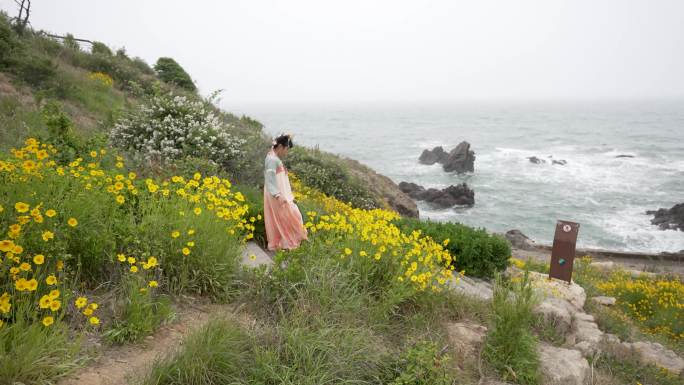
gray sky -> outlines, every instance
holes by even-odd
[[[129,54],[153,63],[161,56],[172,56],[191,74],[204,94],[222,88],[224,106],[260,103],[410,102],[492,100],[684,98],[684,0],[526,0],[416,1],[388,0],[286,0],[180,1],[162,0],[33,0],[32,24],[36,28],[104,42],[115,48],[125,46]],[[15,14],[13,0],[0,0],[0,8]]]

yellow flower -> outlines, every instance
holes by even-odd
[[[195,215],[200,215],[202,211],[203,210],[199,207],[195,207],[193,211]]]
[[[39,307],[42,309],[46,309],[50,307],[50,302],[51,304],[52,300],[48,295],[43,295],[40,300],[39,303]]]
[[[85,297],[78,297],[75,301],[75,306],[80,309],[86,306],[87,302],[87,298]]]
[[[128,257],[127,260],[128,263],[132,265],[136,263],[137,262],[136,258],[132,257]]]
[[[31,269],[31,265],[29,263],[25,262],[24,262],[20,264],[19,269],[23,271],[30,271]]]
[[[158,265],[158,262],[156,258],[152,256],[150,257],[149,257],[146,264],[147,264],[148,268],[154,267]]]
[[[29,209],[29,205],[23,202],[18,202],[16,203],[15,204],[15,210],[20,213],[24,213],[28,211]]]
[[[40,254],[38,254],[33,257],[33,262],[37,265],[42,265],[44,262],[44,255]]]
[[[78,223],[77,219],[73,218],[69,218],[67,222],[69,226],[74,227],[75,227],[79,224]]]
[[[174,238],[178,238],[180,236],[180,232],[178,231],[174,231],[171,233],[171,237]]]
[[[126,201],[125,200],[124,196],[121,195],[117,195],[115,199],[118,204],[122,204]]]
[[[118,254],[117,257],[118,261],[123,262],[125,262],[127,258],[126,257],[124,254]]]
[[[97,151],[91,151],[90,154],[91,157],[96,158],[98,154]]]
[[[49,316],[45,316],[47,317],[43,318],[42,323],[46,328],[54,323],[54,321],[53,317]]]
[[[57,289],[55,289],[50,291],[49,296],[51,299],[55,299],[59,297],[60,295],[60,291]]]
[[[131,265],[130,270],[133,273],[137,273],[138,271],[138,267],[136,266],[132,266]]]
[[[46,216],[47,216],[51,218],[55,216],[56,215],[56,211],[52,209],[49,209],[45,212]]]
[[[56,279],[55,275],[49,275],[46,279],[46,283],[49,285],[53,285],[57,284],[57,277]]]
[[[12,248],[12,253],[16,255],[21,254],[23,251],[24,250],[22,246],[18,245],[15,245],[13,249]]]
[[[186,247],[182,249],[182,254],[187,256],[188,255],[191,253],[190,249]]]
[[[38,285],[38,283],[36,279],[32,279],[27,281],[26,286],[27,290],[32,291],[38,290],[37,289]]]
[[[136,173],[132,172],[129,172],[128,177],[131,181],[132,180],[136,179],[137,176]]]
[[[15,286],[16,290],[20,291],[24,291],[27,290],[27,283],[26,279],[22,278],[19,279],[15,281]]]
[[[93,309],[89,308],[86,308],[83,312],[83,314],[87,316],[91,316],[93,313],[94,312]]]
[[[57,300],[53,300],[50,304],[50,310],[54,312],[55,311],[59,310],[61,306],[61,301]]]
[[[156,288],[154,287],[158,287],[158,282],[154,280],[153,280],[148,283],[149,287]]]
[[[7,252],[11,251],[14,247],[15,246],[13,242],[10,240],[4,240],[0,241],[0,251],[3,252]]]
[[[97,310],[98,308],[98,304],[94,302],[92,302],[89,306],[89,308],[93,310]]]
[[[50,231],[44,231],[42,234],[42,239],[47,242],[48,241],[54,238],[54,233],[53,233]]]
[[[346,248],[345,247],[344,252],[346,255],[350,255],[352,254],[352,250],[348,248]]]
[[[190,235],[191,235],[195,234],[195,230],[193,229],[189,229],[191,230],[188,230],[187,234]]]
[[[98,318],[96,317],[90,317],[89,319],[89,323],[92,325],[98,325],[100,322]]]

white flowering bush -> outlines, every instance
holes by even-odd
[[[233,134],[234,128],[214,113],[208,103],[169,93],[158,93],[145,103],[119,120],[110,133],[110,139],[115,146],[129,150],[149,161],[162,162],[189,157],[204,158],[226,167],[242,154],[241,149],[246,142]]]

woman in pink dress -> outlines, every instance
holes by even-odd
[[[264,213],[265,227],[269,250],[288,249],[298,248],[302,240],[307,240],[307,231],[303,224],[302,216],[295,203],[288,177],[287,169],[285,168],[281,159],[285,157],[293,144],[290,135],[281,135],[276,138],[272,148],[266,156],[265,161],[264,206]]]

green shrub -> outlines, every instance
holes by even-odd
[[[537,341],[535,337],[531,332],[535,322],[535,318],[532,312],[536,302],[534,291],[527,272],[518,282],[505,283],[499,275],[496,281],[492,303],[493,321],[486,338],[483,356],[488,363],[497,370],[504,380],[511,380],[518,384],[529,385],[539,384],[538,370],[539,360],[536,349]]]
[[[419,230],[426,235],[438,242],[443,243],[448,239],[447,247],[454,259],[457,271],[465,271],[466,275],[477,277],[490,278],[498,271],[506,270],[511,253],[510,244],[500,236],[488,234],[485,229],[475,229],[458,223],[425,221],[409,218],[402,218],[394,223],[405,233],[410,233],[415,230]]]
[[[155,73],[153,69],[149,66],[145,60],[139,57],[135,57],[134,59],[133,57],[131,64],[141,72],[144,74],[149,75],[154,75]]]
[[[67,33],[65,38],[63,40],[63,45],[67,48],[76,51],[80,51],[80,46],[78,42],[75,39],[74,35],[70,33]]]
[[[161,80],[167,83],[176,85],[181,88],[191,91],[196,91],[196,87],[190,76],[174,59],[166,57],[160,57],[154,67],[154,69]]]
[[[20,43],[4,14],[0,14],[0,69],[3,69],[11,64],[11,59],[15,53],[20,47]]]
[[[383,207],[375,199],[370,191],[365,188],[347,172],[340,162],[335,161],[331,156],[316,150],[307,149],[303,147],[295,147],[289,153],[287,157],[283,160],[286,166],[293,172],[308,186],[319,190],[328,195],[332,196],[357,208],[370,209]]]
[[[112,56],[113,54],[109,47],[105,44],[100,42],[94,41],[91,48],[91,53],[94,54],[98,54],[106,56]]]
[[[30,53],[16,57],[16,63],[13,71],[20,80],[33,87],[39,89],[44,89],[49,87],[56,76],[57,70],[56,64],[49,58]]]

